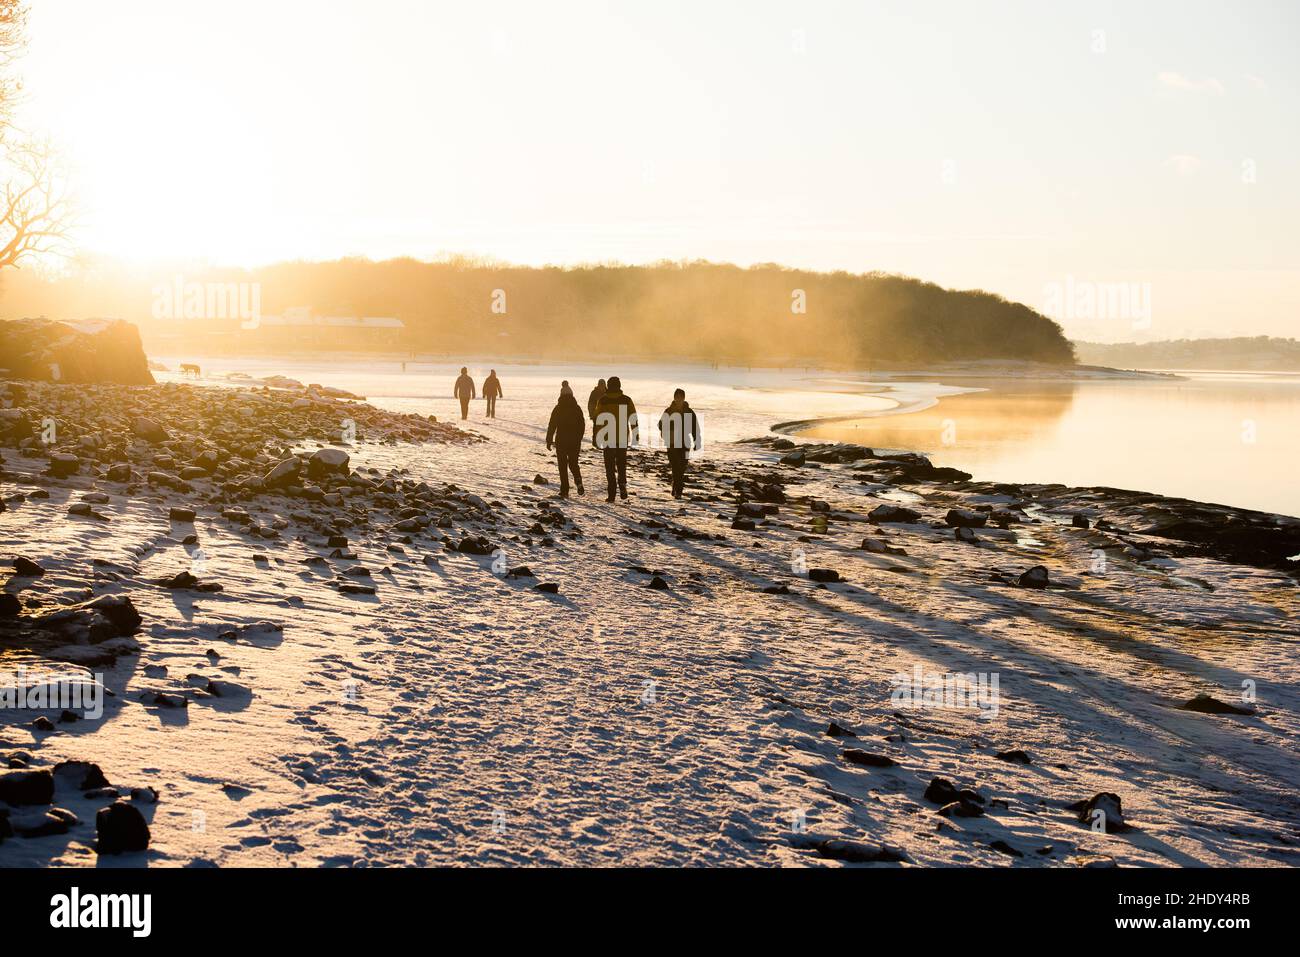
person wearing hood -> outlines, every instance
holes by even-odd
[[[557,455],[560,474],[560,498],[567,498],[569,494],[569,474],[572,473],[578,495],[586,495],[579,465],[579,454],[585,432],[586,419],[569,385],[566,380],[562,385],[558,402],[551,413],[546,438],[547,451],[554,449]]]
[[[623,500],[627,500],[626,473],[628,449],[638,444],[639,432],[636,407],[631,398],[622,392],[620,378],[613,376],[608,379],[607,389],[597,402],[595,414],[594,443],[602,451],[607,481],[607,502],[614,503],[616,490]]]
[[[482,394],[486,402],[486,414],[488,418],[495,418],[496,399],[503,395],[500,383],[493,368],[484,383],[482,390]]]
[[[672,496],[676,499],[682,498],[689,451],[702,449],[701,431],[698,418],[688,403],[683,389],[679,388],[674,391],[673,401],[662,413],[658,426],[668,456],[672,477]]]
[[[592,390],[589,396],[587,404],[587,413],[592,422],[593,428],[592,443],[596,445],[596,411],[599,400],[603,397],[607,390],[606,380],[602,378]]]
[[[476,397],[474,380],[468,375],[467,367],[462,367],[460,375],[456,381],[453,394],[460,402],[462,420],[468,419],[469,402]]]

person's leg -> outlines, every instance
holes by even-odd
[[[607,483],[607,501],[613,502],[615,498],[617,486],[615,456],[616,458],[616,450],[612,449],[603,449],[602,452],[603,457]]]
[[[569,461],[578,494],[583,496],[585,492],[581,473],[579,456],[581,448],[581,440],[570,449],[570,456]]]
[[[460,398],[461,416],[462,420],[467,419],[469,407],[469,399],[465,398]]]
[[[567,497],[569,488],[568,475],[568,454],[566,449],[562,447],[556,447],[556,453],[560,477],[560,496]]]
[[[496,397],[494,396],[487,399],[487,411],[488,417],[495,418],[495,411]]]
[[[618,485],[620,494],[623,499],[627,499],[626,480],[626,475],[628,451],[620,448],[617,452],[617,461]]]
[[[668,454],[672,478],[672,494],[674,498],[680,498],[683,492],[684,478],[686,467],[686,451],[679,449],[669,449]]]

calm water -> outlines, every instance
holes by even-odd
[[[937,464],[957,467],[986,480],[1052,482],[1081,486],[1108,485],[1300,516],[1300,376],[1235,373],[1180,373],[1184,379],[1168,381],[1008,382],[970,381],[959,384],[988,388],[984,391],[944,397],[931,408],[904,414],[885,415],[821,424],[800,433],[804,436],[928,452]]]
[[[936,463],[961,468],[984,480],[1061,483],[1080,486],[1109,485],[1300,516],[1300,375],[1186,373],[1178,380],[1053,382],[954,380],[873,385],[858,378],[804,372],[637,365],[614,369],[576,363],[563,365],[497,366],[506,394],[498,408],[501,426],[536,430],[540,441],[560,379],[569,379],[582,402],[597,377],[617,371],[641,410],[662,410],[675,386],[685,386],[713,441],[724,441],[764,434],[774,423],[824,418],[801,432],[801,436],[928,452]],[[379,406],[451,418],[457,415],[450,393],[457,368],[447,364],[370,361],[332,362],[303,360],[207,359],[206,372],[242,371],[257,377],[274,373],[357,391]],[[471,373],[480,384],[488,369],[471,364]],[[891,414],[898,401],[918,411]],[[170,365],[191,359],[163,358]]]

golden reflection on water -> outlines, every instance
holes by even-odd
[[[937,464],[962,468],[982,480],[1017,482],[1059,482],[1069,485],[1129,488],[1292,515],[1300,514],[1299,452],[1296,443],[1300,413],[1300,378],[1243,374],[1231,376],[1198,375],[1179,380],[1052,382],[971,382],[990,391],[950,396],[927,410],[817,425],[799,434],[803,437],[856,443],[873,447],[912,449],[928,453]]]

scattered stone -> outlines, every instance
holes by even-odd
[[[1069,805],[1068,809],[1077,812],[1079,821],[1090,826],[1094,825],[1098,814],[1102,815],[1101,820],[1107,833],[1121,833],[1130,829],[1123,816],[1121,797],[1111,792],[1101,792],[1084,801],[1079,801]]]
[[[900,863],[909,860],[903,851],[881,845],[877,846],[846,840],[824,840],[816,843],[813,848],[821,856],[828,859],[840,860],[852,863]]]
[[[13,559],[12,563],[15,570],[15,575],[22,577],[39,577],[45,574],[45,569],[40,565],[34,561],[22,556],[18,556]]]
[[[990,848],[1006,855],[1018,858],[1023,858],[1024,854],[1009,844],[1005,840],[999,839],[988,844]]]
[[[81,761],[62,761],[54,767],[52,773],[56,782],[76,790],[81,791],[110,786],[110,783],[98,765],[91,762]]]
[[[658,575],[654,575],[648,584],[647,587],[652,590],[665,591],[670,589],[666,581]]]
[[[921,516],[919,512],[902,506],[890,504],[882,504],[873,509],[868,515],[867,520],[873,524],[896,523],[910,524],[918,522]]]
[[[977,544],[980,540],[971,526],[959,526],[954,528],[954,536],[956,541],[968,544]]]
[[[146,850],[150,841],[150,833],[147,823],[139,810],[130,804],[122,802],[117,802],[99,810],[96,817],[97,851],[101,856],[142,851]]]
[[[895,767],[898,763],[888,756],[865,751],[860,749],[847,749],[842,752],[842,757],[850,763],[872,767]]]
[[[1190,700],[1178,706],[1182,710],[1208,714],[1219,714],[1252,715],[1256,713],[1251,709],[1239,707],[1219,700],[1202,692]]]
[[[987,513],[960,509],[950,509],[945,518],[947,526],[954,527],[981,528],[986,525],[988,517]]]
[[[192,523],[195,519],[195,513],[192,509],[181,507],[171,507],[169,511],[169,520],[181,523]]]
[[[1028,765],[1032,763],[1030,758],[1025,751],[1018,749],[1011,749],[997,752],[995,757],[1000,760],[1012,763],[1018,763]]]
[[[559,585],[555,583],[546,582],[537,584],[535,589],[543,593],[556,594],[559,592]]]
[[[827,728],[825,734],[832,737],[851,737],[856,738],[858,734],[832,721]]]
[[[1041,565],[1036,565],[1019,575],[1018,584],[1021,588],[1045,589],[1051,584],[1047,568]]]
[[[20,771],[10,771],[0,774],[0,800],[12,806],[46,805],[52,802],[54,794],[54,778],[49,770],[24,770]]]
[[[813,568],[808,570],[808,577],[811,581],[823,583],[837,583],[843,581],[837,571],[832,569]]]
[[[1080,513],[1075,513],[1072,517],[1072,525],[1074,528],[1087,529],[1091,526],[1088,518]]]

